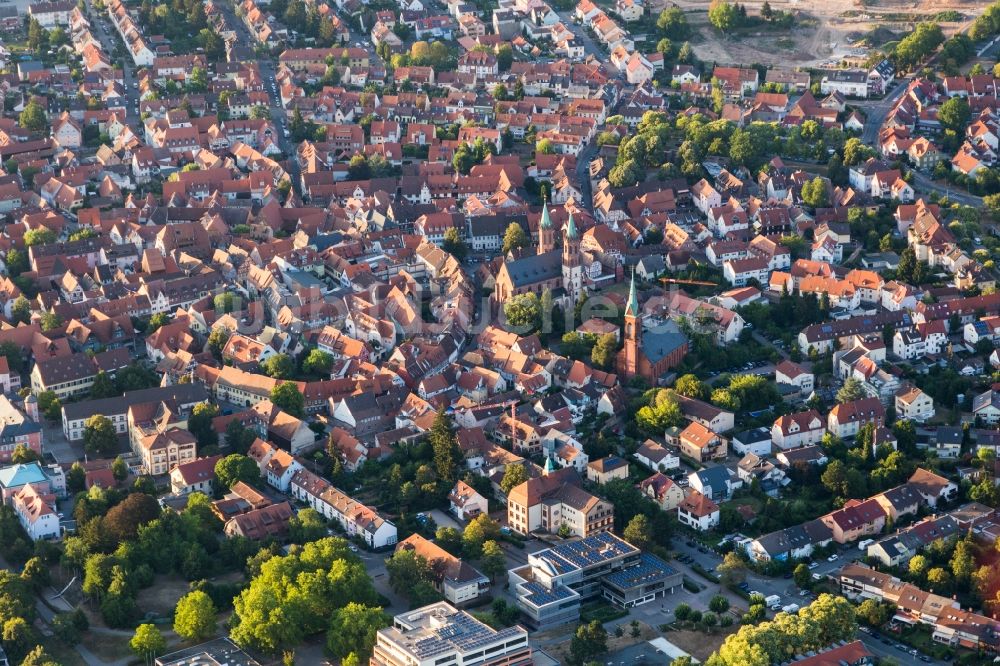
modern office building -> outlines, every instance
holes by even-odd
[[[625,608],[641,605],[673,591],[682,585],[682,575],[657,557],[642,552],[634,546],[606,531],[577,541],[564,543],[528,556],[528,565],[509,571],[510,587],[525,618],[525,623],[534,629],[545,629],[579,620],[580,604],[601,597]]]
[[[519,625],[497,631],[468,614],[443,601],[395,616],[392,627],[379,630],[369,666],[439,666],[443,664],[475,664],[479,666],[530,666],[533,662],[527,631]]]

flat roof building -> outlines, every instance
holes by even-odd
[[[540,630],[578,621],[581,603],[597,598],[603,598],[625,608],[641,605],[666,594],[682,584],[682,575],[657,557],[643,553],[636,547],[610,533],[600,533],[579,540],[560,544],[528,556],[528,565],[509,571],[510,586],[528,626]]]
[[[527,631],[519,625],[497,631],[468,614],[443,601],[394,616],[393,626],[378,631],[370,666],[432,666],[442,664],[455,664],[474,663],[481,666],[529,666],[533,664]]]

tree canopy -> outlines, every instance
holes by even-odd
[[[272,653],[297,646],[306,637],[330,629],[338,611],[352,602],[368,606],[377,606],[378,598],[361,560],[349,550],[347,540],[331,537],[309,543],[285,556],[273,556],[261,565],[260,572],[234,600],[234,614],[231,636],[238,644]]]

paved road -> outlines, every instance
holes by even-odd
[[[598,44],[582,26],[573,21],[573,10],[557,11],[557,12],[564,26],[570,30],[579,39],[583,46],[585,55],[592,55],[600,60],[605,53]]]
[[[271,101],[269,110],[271,118],[277,131],[276,142],[288,159],[285,166],[290,178],[295,192],[301,194],[301,183],[299,175],[300,170],[295,155],[295,145],[285,134],[287,127],[287,117],[277,87],[275,78],[277,67],[275,60],[270,57],[261,57],[256,61],[267,92]],[[257,43],[250,33],[245,24],[236,14],[231,3],[220,3],[219,8],[224,15],[228,24],[237,32],[242,42],[252,47]]]
[[[982,198],[952,185],[939,183],[921,172],[913,170],[914,182],[920,191],[935,192],[943,196],[947,196],[951,200],[972,207],[979,208],[983,206],[983,202]]]
[[[910,82],[906,77],[899,80],[895,88],[881,100],[858,104],[864,111],[866,115],[864,129],[862,135],[862,140],[865,144],[874,146],[877,141],[879,132],[885,119],[895,102],[902,96]]]
[[[595,158],[599,149],[595,142],[585,146],[577,157],[576,172],[577,181],[580,187],[580,191],[582,199],[581,205],[587,210],[593,214],[593,205],[592,188],[589,171],[591,161]]]
[[[112,65],[121,66],[123,73],[123,83],[127,102],[125,107],[126,121],[137,123],[140,119],[137,104],[139,100],[139,92],[137,88],[137,78],[134,64],[127,52],[120,37],[108,18],[108,13],[96,9],[93,5],[93,0],[86,0],[93,34],[101,44],[103,50],[112,60]],[[117,62],[113,57],[117,45],[122,45],[122,51],[127,53]]]

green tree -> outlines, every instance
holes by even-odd
[[[155,658],[163,653],[166,649],[166,641],[159,629],[153,624],[140,624],[136,629],[134,634],[129,644],[131,649],[135,654],[143,659],[146,664],[151,664]]]
[[[692,31],[686,16],[680,7],[674,5],[665,9],[658,15],[656,24],[657,28],[662,35],[674,41],[684,41],[690,38]]]
[[[334,359],[329,353],[319,349],[312,349],[302,363],[302,368],[305,373],[318,376],[325,377],[329,375]]]
[[[528,475],[523,465],[517,464],[508,464],[505,469],[500,484],[501,488],[505,494],[509,494],[512,489],[528,480]]]
[[[48,125],[48,121],[43,107],[36,101],[33,98],[25,107],[20,114],[18,120],[21,127],[33,133],[40,133],[46,129]]]
[[[805,588],[809,586],[811,577],[809,568],[805,564],[801,563],[796,566],[793,572],[793,577],[795,584],[801,588]]]
[[[291,357],[283,353],[278,353],[269,357],[260,364],[261,370],[266,374],[276,379],[290,379],[293,375],[295,371],[295,365]]]
[[[522,226],[519,223],[513,222],[506,228],[502,246],[502,251],[504,255],[508,254],[514,250],[529,247],[532,241],[525,232]]]
[[[54,243],[56,240],[56,234],[50,229],[44,227],[28,230],[24,235],[24,241],[26,246],[30,247],[36,245],[42,245]]]
[[[931,591],[940,594],[948,594],[951,584],[951,577],[946,569],[939,567],[935,567],[928,570],[926,576],[926,582]]]
[[[909,560],[908,567],[908,572],[911,578],[918,581],[922,580],[929,568],[929,561],[926,556],[919,554],[914,556]]]
[[[950,97],[940,105],[938,112],[938,119],[943,129],[947,130],[951,130],[957,133],[963,133],[969,122],[971,115],[971,111],[967,100],[963,97]]]
[[[210,403],[200,403],[195,405],[188,420],[188,430],[196,437],[199,447],[215,446],[218,442],[218,435],[213,425],[213,419],[219,415],[219,410],[218,406]]]
[[[715,568],[720,577],[720,581],[725,586],[729,586],[743,582],[745,580],[747,569],[746,563],[734,552],[729,552],[724,556],[723,561]]]
[[[439,479],[450,487],[454,482],[457,476],[457,467],[461,454],[453,429],[451,421],[442,407],[437,413],[433,422],[428,438],[432,447],[435,470]]]
[[[26,252],[16,248],[11,248],[7,253],[4,262],[6,265],[8,275],[12,277],[16,277],[29,270],[30,266]]]
[[[451,227],[445,231],[444,238],[442,245],[442,249],[454,256],[460,262],[464,261],[468,253],[468,247],[462,237],[457,227]]]
[[[696,375],[692,374],[685,374],[678,378],[674,385],[675,392],[686,397],[702,400],[709,398],[709,387],[704,383],[700,381]]]
[[[802,199],[805,204],[813,208],[825,207],[829,205],[829,195],[826,182],[823,178],[818,176],[802,185],[801,192]]]
[[[729,610],[730,604],[728,600],[725,596],[716,594],[712,597],[709,603],[709,609],[713,612],[719,614],[724,613]]]
[[[581,664],[595,657],[605,654],[607,650],[607,633],[600,621],[594,620],[587,624],[580,624],[571,641],[570,648],[570,661],[575,664]]]
[[[208,349],[217,360],[222,360],[222,353],[230,336],[230,331],[222,327],[215,327],[208,336],[207,343]]]
[[[198,641],[203,640],[215,634],[217,624],[216,609],[210,597],[203,591],[193,591],[180,598],[175,609],[173,628],[176,633],[184,639],[190,641]]]
[[[514,296],[504,303],[504,313],[509,327],[525,331],[526,334],[536,331],[540,327],[542,318],[541,305],[539,298],[535,293],[530,292]]]
[[[725,0],[712,0],[709,6],[708,15],[709,21],[713,27],[724,33],[727,33],[738,27],[740,16],[739,12],[736,7]]]
[[[650,436],[662,436],[665,429],[680,424],[682,420],[681,410],[676,400],[670,392],[664,389],[652,390],[647,403],[636,412],[636,423],[643,432]]]
[[[252,486],[260,484],[260,469],[254,461],[245,455],[234,453],[218,460],[215,466],[216,484],[220,490],[228,490],[240,480]]]
[[[119,482],[123,481],[128,477],[129,469],[123,458],[119,457],[116,457],[112,465],[112,473],[115,480]]]
[[[390,587],[399,594],[405,595],[413,606],[435,600],[437,595],[432,594],[433,588],[431,584],[434,574],[426,559],[409,549],[397,550],[391,558],[386,561],[386,570],[388,574]]]
[[[86,472],[83,467],[79,462],[74,462],[67,474],[67,489],[71,496],[83,491],[85,488]]]
[[[23,464],[41,460],[41,456],[36,452],[25,444],[21,443],[16,445],[11,455],[11,462],[14,464]]]
[[[271,402],[284,411],[300,419],[305,417],[305,401],[304,396],[299,390],[296,384],[291,382],[279,382],[272,390],[270,396]]]
[[[100,414],[94,414],[86,419],[83,436],[84,446],[89,453],[103,456],[114,451],[118,445],[118,438],[113,424],[108,418]]]
[[[844,403],[854,401],[863,398],[865,394],[861,382],[853,377],[849,377],[838,391],[836,395],[836,399],[838,403]]]
[[[327,648],[334,657],[342,659],[353,653],[360,662],[367,663],[375,643],[378,630],[390,626],[390,619],[381,608],[352,602],[334,612],[327,634]]]
[[[857,617],[867,625],[874,628],[882,626],[889,618],[889,613],[885,606],[876,600],[872,599],[867,599],[858,606],[857,613]]]
[[[63,323],[62,319],[57,313],[46,312],[42,314],[39,322],[43,331],[51,331],[60,328]]]
[[[478,514],[466,526],[462,534],[464,554],[473,559],[481,557],[483,545],[488,541],[496,541],[500,535],[500,525],[486,514]]]
[[[225,292],[216,295],[213,299],[213,305],[217,315],[219,315],[233,312],[236,306],[236,300],[233,294],[229,292]]]
[[[495,582],[496,578],[504,573],[507,569],[506,557],[501,547],[497,541],[493,540],[488,540],[483,542],[480,566],[482,573],[490,578],[491,582]]]
[[[93,399],[114,397],[120,394],[112,378],[103,371],[99,371],[95,376],[94,382],[90,390],[90,397]]]
[[[238,419],[233,419],[227,426],[225,440],[228,447],[235,453],[245,454],[249,449],[256,437],[255,432],[247,427]]]
[[[294,543],[302,544],[321,539],[327,535],[327,529],[326,522],[318,511],[311,508],[302,508],[289,522],[289,540]]]
[[[629,522],[622,533],[623,538],[628,542],[641,550],[646,550],[653,542],[652,526],[647,516],[641,513],[634,516]]]
[[[618,341],[616,335],[612,333],[607,333],[599,337],[592,350],[591,361],[595,366],[605,370],[611,369],[614,364],[617,352]]]
[[[31,319],[31,304],[23,295],[19,295],[12,306],[12,320],[16,323],[29,323]]]
[[[361,560],[348,550],[347,540],[330,537],[309,543],[285,556],[272,556],[260,566],[260,572],[234,600],[234,616],[231,622],[231,636],[239,645],[274,653],[299,645],[305,637],[329,628],[335,612],[352,602],[372,606],[377,605],[378,598]]]
[[[36,395],[40,412],[50,421],[58,421],[61,417],[61,402],[54,391],[44,391]]]

